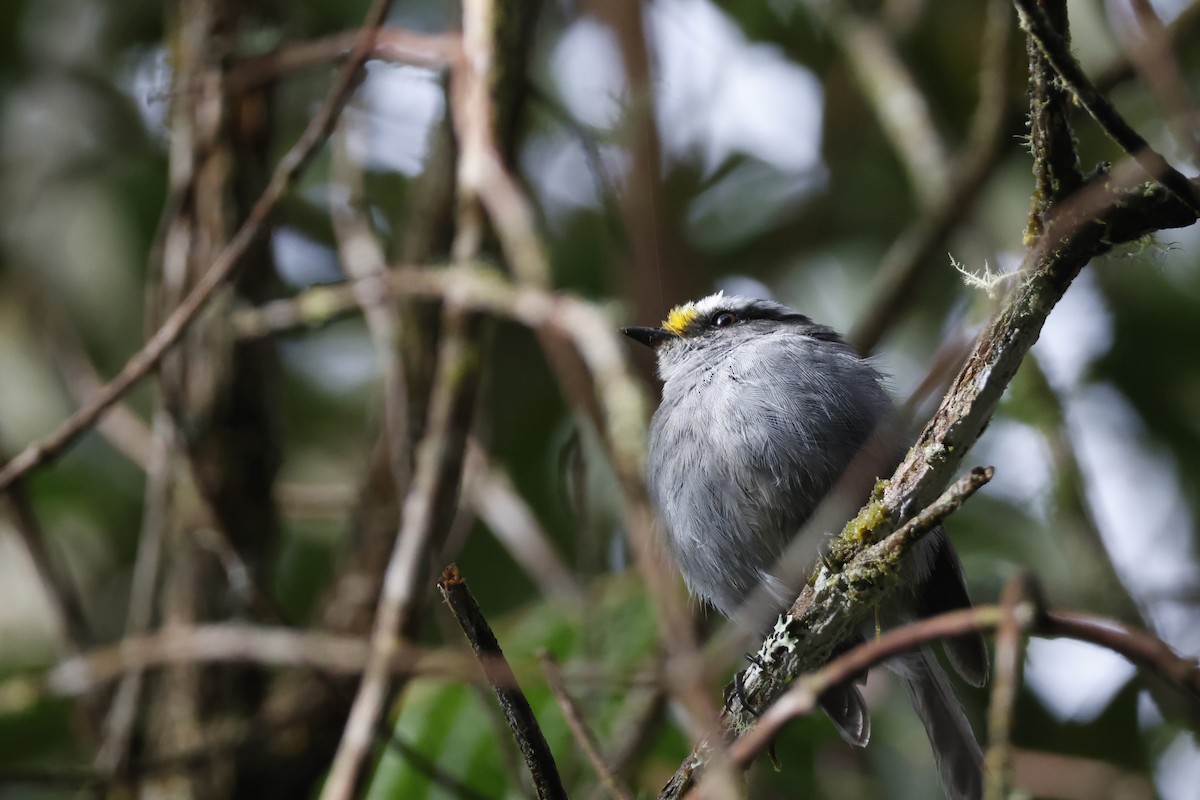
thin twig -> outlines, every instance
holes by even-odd
[[[275,501],[285,515],[292,519],[345,519],[353,507],[355,499],[355,489],[351,486],[339,483],[316,483],[278,482],[275,489]]]
[[[616,716],[607,750],[609,754],[608,762],[614,774],[627,776],[634,772],[639,764],[650,755],[653,742],[660,728],[666,723],[668,705],[666,692],[662,686],[662,681],[655,679],[645,690],[629,692]],[[656,677],[662,673],[661,664],[652,670],[651,677]],[[597,791],[588,796],[595,799],[604,788],[596,787]]]
[[[322,797],[328,800],[348,798],[355,789],[388,689],[388,676],[382,667],[399,637],[410,635],[416,624],[425,558],[435,534],[443,534],[453,523],[462,472],[467,431],[470,425],[479,379],[479,322],[451,299],[442,309],[442,339],[437,359],[425,435],[417,450],[416,471],[403,505],[400,530],[386,570],[372,635],[372,658],[360,684]],[[451,74],[450,115],[459,138],[456,229],[451,251],[453,260],[463,264],[478,258],[483,242],[485,205],[513,272],[524,280],[548,283],[548,270],[527,204],[502,164],[495,138],[495,100],[491,94],[498,73],[494,56],[497,39],[511,32],[498,25],[500,9],[489,0],[470,0],[463,4],[462,47]],[[493,196],[499,186],[500,200]]]
[[[357,282],[314,287],[289,300],[272,301],[254,309],[235,312],[230,322],[236,335],[245,339],[266,336],[323,323],[358,309],[364,291],[370,303],[378,304],[404,297],[451,301],[460,307],[506,318],[532,329],[546,328],[573,343],[591,373],[605,413],[603,431],[621,470],[641,480],[647,408],[644,392],[628,366],[615,323],[595,305],[570,294],[517,285],[481,263],[441,268],[393,267],[387,274]]]
[[[42,328],[42,337],[75,405],[86,405],[103,388],[104,382],[84,346],[71,316],[48,296],[39,306],[37,315]],[[144,471],[150,458],[154,437],[148,424],[126,403],[117,401],[97,424],[97,432],[119,452]]]
[[[174,481],[172,465],[176,448],[174,426],[167,411],[159,409],[155,416],[153,436],[146,466],[147,481],[144,494],[142,526],[131,582],[124,635],[126,639],[146,634],[151,625],[161,561],[162,547],[172,508]],[[111,779],[118,773],[129,754],[129,745],[141,695],[143,680],[143,670],[135,669],[125,674],[114,696],[103,724],[103,741],[93,763],[97,771]]]
[[[901,527],[881,542],[883,553],[899,553],[910,549],[915,542],[942,522],[959,508],[971,496],[990,481],[994,475],[994,467],[974,467],[955,482],[933,503],[911,518]],[[835,561],[842,553],[831,551],[830,558]]]
[[[1110,138],[1138,163],[1149,176],[1163,185],[1172,195],[1196,214],[1200,215],[1200,198],[1187,178],[1176,170],[1133,129],[1090,81],[1036,0],[1014,0],[1021,13],[1023,25],[1029,34],[1037,40],[1039,46],[1056,73],[1069,87],[1077,102],[1085,108]]]
[[[1018,573],[1006,586],[1001,596],[1002,617],[997,628],[995,643],[994,670],[988,720],[988,748],[985,760],[985,799],[990,800],[1005,800],[1009,795],[1013,775],[1012,736],[1016,701],[1021,681],[1025,650],[1024,644],[1027,630],[1036,619],[1039,612],[1036,606],[1036,590],[1031,579]]]
[[[429,403],[427,428],[417,450],[416,469],[404,499],[399,530],[386,568],[371,637],[371,658],[359,686],[321,796],[323,800],[348,800],[355,793],[389,689],[389,677],[385,665],[415,620],[414,612],[423,595],[419,587],[424,560],[435,533],[450,526],[461,476],[466,439],[478,381],[478,356],[473,323],[458,305],[447,302],[442,313],[442,334]],[[451,80],[487,94],[486,78],[472,71],[478,48],[489,67],[492,31],[489,3],[474,2],[464,6],[463,37],[465,53],[460,52]],[[452,256],[461,263],[477,257],[483,240],[483,216],[460,154],[457,174],[458,210]],[[365,308],[371,307],[369,288],[361,283],[355,299]],[[458,115],[475,109],[462,109],[452,101],[452,115],[459,126]],[[477,124],[489,127],[492,119],[484,116]]]
[[[391,0],[373,0],[350,55],[335,79],[324,101],[297,141],[279,161],[267,185],[237,231],[217,255],[213,263],[188,294],[136,354],[130,358],[118,374],[101,389],[92,400],[74,412],[49,435],[29,445],[0,470],[0,492],[6,491],[17,478],[54,458],[86,431],[127,391],[152,371],[162,357],[180,338],[214,294],[233,274],[241,258],[287,190],[292,179],[303,169],[332,130],[343,106],[357,82],[362,63],[373,47],[375,35],[391,4]]]
[[[446,603],[454,615],[473,650],[481,659],[487,679],[492,686],[505,718],[529,769],[538,798],[545,800],[552,798],[565,800],[567,796],[562,784],[553,755],[543,735],[531,708],[502,652],[500,647],[487,621],[470,591],[457,565],[451,564],[446,568],[438,582],[438,586]]]
[[[618,800],[633,800],[633,794],[620,778],[613,773],[600,751],[599,744],[583,716],[582,712],[568,691],[559,665],[552,655],[545,650],[539,653],[539,660],[548,685],[576,741],[610,795]]]
[[[1020,790],[1011,797],[1018,798],[1036,797],[1049,798],[1080,798],[1088,800],[1160,800],[1161,796],[1156,790],[1150,776],[1136,768],[1118,766],[1108,759],[1071,756],[1039,750],[1014,748],[1014,783]]]
[[[433,784],[442,788],[453,797],[462,800],[492,800],[493,795],[484,793],[463,782],[455,775],[393,732],[387,739],[388,746],[395,751],[406,764],[429,779]]]
[[[1040,429],[1048,452],[1054,475],[1052,495],[1063,522],[1056,522],[1060,540],[1072,562],[1084,565],[1074,569],[1079,578],[1076,597],[1087,607],[1144,627],[1150,627],[1113,563],[1112,555],[1099,530],[1096,517],[1067,406],[1069,395],[1064,388],[1052,385],[1036,352],[1025,363],[1027,383],[1042,410]],[[1152,603],[1140,591],[1139,600]]]

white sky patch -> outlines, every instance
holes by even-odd
[[[678,159],[698,154],[705,170],[711,172],[734,153],[746,154],[785,172],[807,172],[820,166],[823,96],[820,83],[811,72],[791,62],[774,46],[749,42],[736,24],[709,0],[657,0],[649,8],[647,31],[657,64],[655,85],[658,126],[666,152]]]
[[[784,215],[795,208],[825,183],[826,171],[820,165],[804,174],[783,173],[759,161],[747,161],[738,164],[701,192],[690,205],[687,217],[690,239],[702,248],[717,249],[733,245],[770,228]]]
[[[1088,499],[1095,513],[1100,532],[1118,572],[1134,594],[1157,594],[1194,583],[1195,555],[1192,551],[1192,519],[1176,471],[1169,459],[1157,453],[1146,444],[1148,436],[1141,421],[1124,396],[1108,385],[1096,385],[1081,391],[1067,404],[1068,422],[1086,480]]]
[[[747,275],[733,274],[725,277],[718,281],[717,286],[718,290],[729,296],[740,296],[759,299],[773,300],[777,299],[772,291],[767,285],[756,279]]]
[[[292,287],[301,288],[342,279],[343,277],[336,255],[333,250],[315,241],[292,228],[284,226],[274,230],[271,240],[272,251],[280,278]]]
[[[611,28],[588,17],[581,17],[566,28],[555,47],[550,59],[552,72],[557,83],[560,97],[568,112],[578,121],[592,128],[610,128],[618,122],[626,89],[626,79],[617,42]]]
[[[1060,720],[1086,723],[1094,719],[1110,703],[1112,698],[1135,674],[1135,668],[1122,657],[1106,649],[1086,643],[1064,639],[1052,640],[1033,638],[1028,643],[1025,677],[1027,684],[1038,696],[1044,707]]]
[[[781,274],[775,284],[780,301],[794,308],[818,322],[828,325],[839,331],[848,331],[852,326],[862,300],[862,283],[852,278],[852,273],[841,260],[826,253],[817,253],[797,261]]]
[[[1106,0],[1105,7],[1108,19],[1116,24],[1123,24],[1137,32],[1136,19],[1129,0]],[[1193,0],[1148,0],[1150,5],[1163,24],[1170,25],[1191,4]]]
[[[1032,426],[1001,417],[994,419],[977,445],[972,461],[996,465],[996,474],[988,486],[988,493],[1002,496],[1017,505],[1035,512],[1044,519],[1047,511],[1048,493],[1052,484],[1051,466],[1044,437]]]
[[[359,390],[375,377],[376,359],[369,338],[361,327],[340,326],[308,335],[302,339],[280,341],[280,350],[285,364],[313,385],[330,394],[348,394]]]
[[[1200,785],[1200,749],[1190,733],[1178,734],[1157,762],[1154,774],[1155,784],[1163,800],[1187,800],[1196,796],[1197,789]]]
[[[555,222],[568,212],[581,208],[597,207],[600,203],[600,192],[611,193],[619,187],[628,173],[628,157],[624,151],[615,147],[598,145],[594,162],[588,155],[580,141],[569,134],[553,133],[536,137],[524,147],[521,154],[522,172],[536,189],[541,199],[540,206],[546,210],[551,222]]]
[[[1153,728],[1163,724],[1165,720],[1159,707],[1148,691],[1144,689],[1138,693],[1136,713],[1139,726],[1142,730]]]
[[[398,172],[413,177],[421,171],[429,148],[429,139],[432,127],[441,120],[444,110],[443,90],[434,71],[417,67],[375,63],[367,63],[367,75],[362,87],[363,106],[366,110],[368,129],[365,168]]]
[[[1186,587],[1180,586],[1182,596],[1178,599],[1165,600],[1151,596],[1150,605],[1155,627],[1158,634],[1178,651],[1185,654],[1200,654],[1200,625],[1197,625],[1197,613],[1196,604],[1193,598],[1196,578],[1193,574],[1190,592]]]
[[[1078,385],[1094,361],[1109,351],[1113,340],[1113,326],[1112,315],[1092,273],[1086,270],[1080,274],[1049,316],[1034,350],[1052,385],[1060,391],[1068,390]]]
[[[168,100],[173,76],[168,51],[163,47],[154,47],[136,52],[125,66],[118,80],[119,85],[133,101],[147,130],[157,141],[165,143],[169,136],[167,125]]]

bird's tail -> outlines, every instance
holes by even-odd
[[[869,712],[864,699],[854,682],[851,681],[831,688],[821,695],[818,700],[820,706],[826,713],[844,739],[853,746],[865,747],[869,741],[871,728]]]
[[[950,800],[980,800],[983,789],[983,756],[977,740],[945,672],[929,649],[921,650],[888,663],[902,680],[930,741],[943,790]]]

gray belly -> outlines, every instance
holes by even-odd
[[[821,458],[801,462],[813,443],[804,441],[800,430],[789,431],[766,421],[779,411],[749,402],[735,393],[723,400],[720,392],[699,391],[678,404],[668,418],[657,412],[650,432],[651,470],[649,485],[671,548],[690,590],[710,602],[728,617],[760,583],[772,584],[771,569],[830,485]]]

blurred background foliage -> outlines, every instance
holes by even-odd
[[[629,24],[631,5],[546,0],[537,20],[515,155],[551,254],[554,285],[606,304],[615,324],[656,322],[674,304],[717,289],[770,294],[841,330],[852,330],[878,287],[880,262],[928,207],[941,178],[920,167],[882,123],[871,85],[895,70],[864,77],[867,34],[888,45],[925,103],[932,129],[909,128],[951,181],[977,110],[987,4],[944,0],[860,2],[660,0],[645,5],[641,26]],[[1200,239],[1194,228],[1170,231],[1093,263],[1068,293],[970,461],[996,465],[996,480],[951,521],[975,599],[990,602],[1017,568],[1037,573],[1051,602],[1147,625],[1183,654],[1200,652],[1200,415]],[[6,0],[0,7],[0,437],[8,456],[49,431],[86,395],[89,371],[110,377],[147,336],[150,266],[167,195],[177,9],[143,0]],[[491,336],[478,430],[494,474],[504,475],[569,568],[577,602],[564,602],[515,560],[486,511],[439,556],[456,557],[529,692],[574,796],[591,797],[596,784],[546,691],[534,654],[550,649],[609,753],[624,753],[623,771],[644,795],[657,791],[689,746],[673,714],[652,689],[656,651],[653,619],[630,565],[600,450],[582,434],[583,493],[570,490],[577,418],[562,400],[535,336],[502,322]],[[278,494],[283,522],[263,575],[281,618],[296,626],[318,625],[322,599],[355,542],[383,406],[375,356],[365,323],[354,317],[275,339],[281,364],[272,412],[282,446]],[[1084,645],[1033,641],[1017,713],[1018,784],[1049,796],[1193,798],[1200,783],[1200,753],[1192,736],[1120,658]],[[1010,272],[1020,264],[1032,183],[1026,146],[1023,38],[1010,39],[995,154],[949,235],[939,244],[875,350],[920,425],[949,375],[921,386],[943,345],[967,339],[996,304],[954,270]],[[97,644],[121,638],[143,512],[144,470],[95,430],[26,483],[52,555],[79,589]],[[367,209],[389,259],[404,261],[417,182],[430,165],[446,105],[438,72],[374,60],[345,116],[347,146],[363,170]],[[851,751],[822,718],[799,720],[777,744],[783,771],[754,770],[753,797],[933,797],[935,785],[926,741],[898,686],[879,670],[867,688],[876,723],[870,748]],[[368,797],[522,796],[525,791],[488,695],[426,678],[409,684],[395,721],[398,738],[471,789],[437,787],[404,751],[384,751]],[[33,698],[0,711],[0,797],[72,797],[92,780],[95,703]],[[267,233],[278,276],[268,291],[279,298],[343,277],[330,221],[331,167],[328,146],[291,190]],[[10,517],[0,517],[0,675],[47,667],[70,652]],[[261,1],[244,8],[230,48],[234,61],[359,25],[365,3]],[[1135,74],[1110,82],[1112,99],[1137,129],[1186,173],[1196,170],[1195,105],[1179,121]],[[1069,2],[1076,54],[1092,76],[1125,60],[1135,23],[1127,0]],[[330,64],[285,76],[270,87],[264,172],[296,138],[329,84]],[[1200,79],[1195,8],[1183,0],[1150,3],[1179,32],[1175,51],[1186,87]],[[430,33],[457,28],[458,7],[438,0],[400,0],[387,24]],[[1084,172],[1121,154],[1081,115],[1075,123]],[[128,408],[148,431],[158,396],[148,383],[128,395]],[[651,67],[639,79],[622,49],[642,32]],[[461,644],[444,617],[421,632],[426,643]],[[961,691],[979,731],[988,698]],[[712,677],[713,697],[737,665],[724,662]],[[631,353],[654,395],[648,354]],[[903,86],[873,86],[894,99]]]

